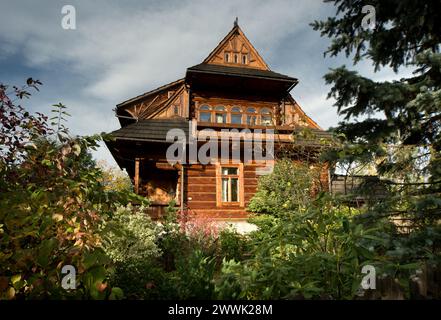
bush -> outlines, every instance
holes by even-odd
[[[369,248],[373,247],[374,243],[382,243],[373,234],[375,230],[365,230],[362,225],[353,222],[347,211],[344,207],[340,210],[328,196],[321,195],[303,212],[295,212],[288,214],[271,226],[268,234],[264,234],[256,240],[254,253],[253,257],[241,263],[235,263],[225,260],[222,269],[222,275],[217,283],[216,292],[220,298],[261,299],[301,299],[305,298],[332,299],[353,298],[361,283],[361,268],[363,264],[375,260],[376,256]]]
[[[31,298],[87,298],[100,299],[120,296],[119,290],[109,288],[107,281],[108,272],[111,267],[111,262],[102,251],[99,231],[104,218],[109,217],[119,204],[125,204],[138,197],[129,193],[106,191],[100,180],[102,173],[96,166],[89,153],[97,147],[101,136],[79,137],[71,137],[61,123],[66,113],[62,104],[54,106],[58,121],[57,129],[51,129],[45,115],[32,116],[22,107],[14,104],[6,92],[7,86],[0,85],[0,156],[0,299]],[[62,277],[61,270],[64,265],[72,265],[76,270],[76,290],[64,290],[61,285]],[[29,97],[30,93],[16,88],[15,94],[18,99]],[[27,86],[36,88],[39,82],[28,78]]]
[[[246,254],[250,251],[248,237],[240,234],[235,230],[231,228],[225,228],[220,231],[218,238],[218,248],[217,259],[220,264],[223,259],[241,261],[246,258]]]
[[[309,204],[313,197],[313,188],[315,180],[315,173],[305,164],[294,162],[288,159],[281,159],[276,162],[273,172],[269,175],[263,176],[259,179],[258,190],[251,200],[248,208],[251,212],[260,213],[264,213],[274,215],[279,215],[285,212],[297,211]]]
[[[259,214],[251,216],[248,220],[248,222],[256,225],[259,228],[256,230],[251,232],[249,235],[250,238],[253,239],[254,243],[264,240],[268,235],[272,233],[272,231],[276,226],[280,224],[280,218],[272,215],[266,214]]]
[[[130,205],[118,207],[111,217],[105,221],[102,233],[104,251],[116,263],[120,263],[124,262],[125,264],[136,263],[155,258],[160,255],[160,251],[156,243],[160,227],[155,223],[151,219],[147,214],[143,212],[143,208],[135,209]]]
[[[214,296],[214,282],[213,280],[216,268],[216,264],[215,257],[206,256],[201,250],[197,249],[185,256],[181,256],[177,261],[177,266],[176,270],[173,274],[174,286],[174,290],[176,290],[178,300],[179,299],[212,299]]]
[[[115,263],[115,271],[111,277],[111,282],[116,286],[122,289],[126,298],[135,299],[143,299],[158,298],[155,290],[161,281],[163,276],[156,260],[161,254],[157,244],[157,239],[161,228],[145,213],[143,207],[134,208],[131,205],[127,206],[120,206],[106,222],[101,232],[103,241],[103,247],[107,255]]]

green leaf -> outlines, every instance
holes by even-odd
[[[410,270],[417,269],[421,267],[421,263],[411,263],[407,264],[401,265],[400,264],[399,269]]]
[[[19,281],[21,280],[21,274],[18,274],[11,277],[11,282],[13,285]]]
[[[15,290],[13,287],[9,287],[6,293],[6,296],[8,300],[12,300],[15,296],[16,291]]]
[[[42,164],[46,166],[51,166],[52,164],[50,160],[46,159],[45,159],[41,161],[41,165]]]
[[[105,292],[100,291],[99,288],[104,282],[107,276],[107,272],[104,266],[97,266],[87,271],[84,277],[84,285],[88,292],[91,298],[96,300],[105,298]]]
[[[58,240],[54,238],[50,238],[42,241],[39,247],[38,255],[37,259],[37,263],[45,269],[48,265],[52,256],[52,254],[54,250],[58,245]]]
[[[110,261],[106,254],[98,249],[95,250],[90,252],[87,252],[84,254],[83,263],[85,269],[89,269],[95,266],[102,266],[109,263]]]
[[[110,300],[120,300],[124,298],[124,295],[123,290],[117,287],[113,287],[111,293],[109,297]]]

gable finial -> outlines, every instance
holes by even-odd
[[[236,17],[234,23],[234,27],[237,27],[238,25],[238,17]]]

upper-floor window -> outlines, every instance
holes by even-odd
[[[226,120],[227,114],[226,110],[224,106],[219,106],[215,108],[215,122],[218,123],[226,123]]]
[[[231,123],[234,124],[242,124],[242,109],[239,107],[234,107],[232,108],[231,109]]]
[[[269,108],[262,108],[260,112],[261,114],[261,124],[264,125],[271,125],[272,123],[272,117],[271,112]]]
[[[224,51],[224,62],[228,63],[241,64],[245,65],[249,63],[249,53],[245,53],[230,51],[228,52]]]
[[[237,167],[221,167],[222,191],[222,202],[239,202],[239,172]]]
[[[205,105],[204,105],[199,108],[199,121],[204,122],[211,122],[211,109],[209,106]]]
[[[258,108],[252,107],[242,107],[238,106],[226,107],[221,105],[213,107],[205,104],[199,107],[198,114],[200,122],[212,122],[222,124],[230,123],[233,124],[245,124],[249,126],[261,125],[266,126],[274,125],[273,118],[273,114],[271,108],[267,107]]]
[[[246,124],[249,125],[256,125],[257,119],[256,109],[252,107],[250,107],[246,109]]]

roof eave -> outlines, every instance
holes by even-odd
[[[256,78],[270,80],[274,81],[274,80],[293,83],[294,86],[298,83],[298,79],[289,77],[285,78],[279,77],[269,77],[258,75],[237,74],[227,72],[200,70],[188,68],[187,70],[186,79],[189,71],[190,72],[205,74],[221,75],[237,77]]]
[[[169,83],[147,92],[122,102],[116,105],[116,109],[117,109],[124,106],[132,104],[141,99],[143,99],[151,95],[159,92],[173,86],[185,81],[185,78],[181,78],[177,80]]]

